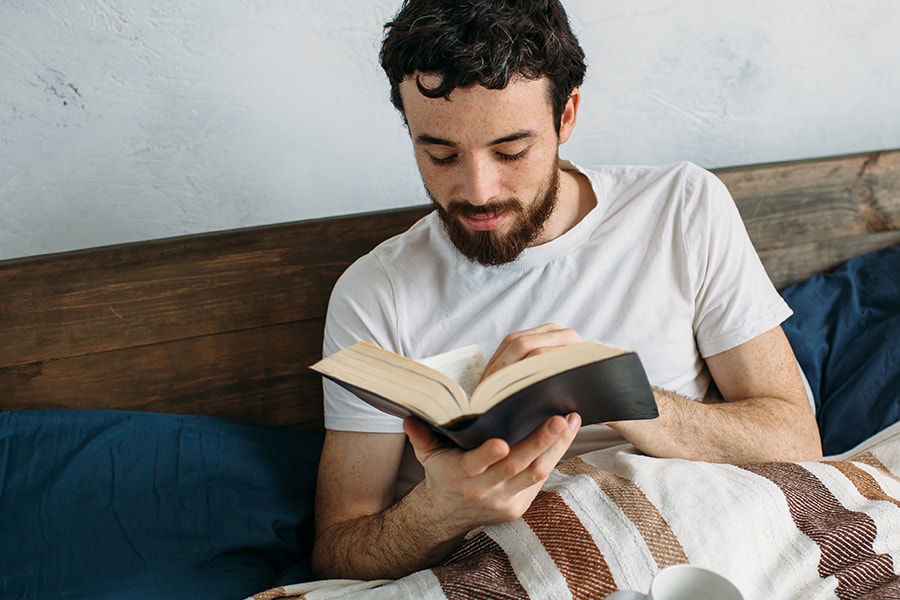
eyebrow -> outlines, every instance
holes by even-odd
[[[532,139],[538,137],[537,132],[530,130],[522,130],[496,139],[489,142],[487,146],[494,146],[526,139]],[[449,147],[453,148],[457,147],[457,143],[445,139],[425,134],[416,135],[416,143],[422,145],[435,145]]]

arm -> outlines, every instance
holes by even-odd
[[[329,431],[326,436],[319,473],[316,504],[316,539],[313,550],[313,568],[321,577],[345,577],[362,579],[395,578],[433,565],[458,545],[469,531],[479,526],[512,520],[522,515],[574,438],[580,423],[576,414],[569,419],[553,417],[526,439],[512,447],[495,438],[468,452],[443,445],[425,425],[413,419],[406,419],[404,428],[425,470],[425,479],[400,501],[392,505],[392,493],[405,439],[402,434],[370,434]]]
[[[717,403],[701,403],[662,390],[654,390],[660,411],[660,417],[651,421],[618,422],[609,424],[642,451],[650,455],[720,462],[752,462],[818,460],[822,458],[821,443],[815,419],[808,401],[792,349],[781,328],[777,327],[732,349],[710,357],[705,361],[724,401]]]

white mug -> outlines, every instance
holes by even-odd
[[[696,566],[685,564],[680,564],[664,568],[652,580],[649,591],[646,595],[632,591],[618,591],[608,596],[606,600],[743,600],[743,597],[734,584],[724,577],[714,572]]]

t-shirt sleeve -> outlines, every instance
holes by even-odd
[[[392,325],[396,317],[393,295],[389,279],[384,268],[376,256],[369,254],[359,259],[342,274],[332,291],[327,312],[323,345],[323,356],[327,356],[358,341],[363,340],[394,351],[398,351],[392,332],[397,330]],[[324,412],[325,427],[332,430],[381,433],[399,433],[403,432],[401,419],[378,410],[337,384],[323,378]]]
[[[694,330],[699,351],[704,358],[729,350],[779,325],[791,314],[791,310],[775,288],[754,248],[732,197],[723,182],[707,171],[693,165],[685,179],[685,241],[693,270],[690,274],[694,282],[695,298]]]

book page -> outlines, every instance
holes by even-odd
[[[415,409],[429,419],[438,424],[450,421],[460,416],[467,402],[464,392],[454,380],[435,369],[427,367],[419,362],[396,354],[365,342],[359,342],[313,364],[312,369],[326,376],[362,389],[394,403]]]
[[[479,382],[486,365],[481,348],[477,345],[472,345],[419,360],[418,362],[437,370],[458,382],[469,397]]]

